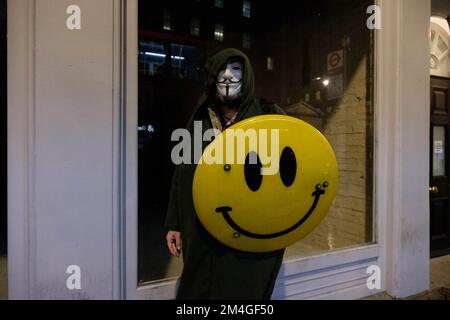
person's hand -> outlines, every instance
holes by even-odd
[[[182,250],[182,246],[181,233],[179,232],[173,231],[169,231],[166,237],[168,249],[171,254],[176,257],[180,257]]]

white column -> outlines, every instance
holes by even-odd
[[[380,226],[383,237],[380,241],[384,246],[386,255],[385,267],[387,292],[394,297],[405,297],[425,291],[429,288],[429,262],[430,258],[429,221],[429,140],[430,106],[429,45],[428,34],[431,5],[430,0],[380,0],[383,11],[383,29],[380,33],[377,53],[378,57],[377,120],[378,138],[377,142],[378,162],[382,164],[377,174],[378,196],[384,198],[383,204],[378,208],[380,213],[385,215]]]
[[[111,299],[120,297],[119,202],[119,169],[120,53],[120,0],[9,0],[8,5],[8,58],[8,128],[9,233],[9,283],[11,299]],[[81,267],[81,289],[69,290],[65,283],[69,276],[66,271],[71,264]],[[73,5],[79,6],[81,15],[81,29],[69,28],[66,22],[72,13],[66,10]]]

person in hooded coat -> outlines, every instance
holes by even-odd
[[[167,244],[171,253],[179,257],[182,253],[184,266],[179,285],[177,295],[177,300],[270,300],[279,271],[283,260],[284,250],[268,253],[246,253],[229,248],[215,240],[204,228],[199,221],[195,212],[192,196],[192,184],[197,164],[183,164],[176,167],[173,178],[165,226],[169,231],[167,235]],[[253,117],[266,114],[285,114],[282,109],[275,105],[269,104],[261,105],[254,95],[255,85],[253,69],[247,55],[236,49],[225,49],[209,59],[205,67],[207,76],[206,84],[207,90],[204,96],[200,99],[199,106],[191,118],[187,127],[193,136],[195,120],[202,123],[203,132],[210,129],[224,129],[237,122]],[[230,63],[238,60],[243,65],[241,94],[239,99],[234,104],[236,111],[233,118],[229,119],[224,118],[223,101],[218,98],[217,87],[217,79],[220,72]],[[203,142],[203,148],[206,148],[208,143]]]

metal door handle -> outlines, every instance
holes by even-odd
[[[436,194],[439,193],[439,188],[435,186],[429,188],[430,193]]]

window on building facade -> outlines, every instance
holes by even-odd
[[[215,7],[219,8],[223,8],[224,6],[224,0],[215,0]]]
[[[274,62],[272,57],[267,57],[267,70],[269,71],[273,71],[274,67]]]
[[[174,0],[175,6],[163,5],[157,16],[149,1],[141,0],[140,5],[139,107],[139,282],[144,283],[179,277],[182,267],[182,260],[171,257],[166,248],[164,223],[174,166],[171,160],[171,152],[175,143],[171,142],[172,131],[185,127],[205,89],[201,71],[207,59],[222,49],[232,47],[244,50],[251,61],[255,74],[255,94],[260,101],[277,104],[290,116],[298,118],[317,128],[328,139],[334,150],[338,161],[340,182],[336,199],[325,220],[307,237],[286,250],[285,259],[289,260],[356,246],[364,246],[374,242],[373,187],[373,99],[374,83],[373,32],[366,27],[367,9],[374,0],[323,0],[320,6],[313,0],[298,1],[280,0],[275,3],[266,1],[244,1],[244,10],[230,11],[229,21],[244,21],[228,28],[224,37],[224,25],[215,21],[223,22],[223,10],[210,10],[191,2],[188,6],[185,0]],[[172,12],[174,16],[199,17],[209,16],[211,22],[201,26],[203,37],[192,37],[194,22],[187,19],[173,30],[173,20],[170,25],[172,32],[164,32],[150,22],[164,19],[164,10]],[[438,42],[437,32],[433,39],[437,53],[446,48]],[[258,30],[248,42],[247,36],[254,30]],[[242,15],[253,18],[250,20],[242,19]],[[173,11],[177,3],[180,11]],[[247,50],[249,42],[253,50]]]
[[[193,36],[200,36],[200,20],[197,18],[192,18],[191,21],[191,27],[190,34]]]
[[[246,49],[250,49],[252,46],[252,42],[251,35],[248,33],[243,33],[242,38],[242,47]]]
[[[242,13],[243,17],[250,18],[251,16],[251,2],[248,0],[244,0],[243,3]]]
[[[172,16],[171,12],[167,11],[164,12],[163,25],[163,29],[167,31],[172,31],[173,28],[172,23]]]
[[[166,61],[166,54],[163,43],[161,43],[150,41],[149,42],[140,40],[139,45],[139,73],[150,76],[154,76],[161,72],[162,72],[162,67]]]
[[[215,25],[214,34],[214,39],[218,41],[223,41],[224,39],[224,28],[222,24],[217,24]]]

